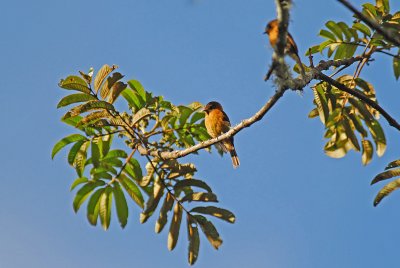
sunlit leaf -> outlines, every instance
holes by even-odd
[[[209,206],[205,207],[200,206],[192,209],[190,212],[194,212],[198,213],[211,215],[215,217],[219,218],[230,223],[234,223],[235,221],[235,216],[231,211],[213,206]]]
[[[106,100],[110,93],[112,88],[118,83],[123,87],[125,85],[124,90],[126,87],[126,86],[123,82],[116,82],[123,78],[123,76],[121,73],[117,72],[115,72],[105,80],[102,86],[101,85],[100,95],[102,99]],[[111,101],[110,103],[112,103]]]
[[[101,85],[106,77],[114,70],[118,68],[118,66],[114,65],[110,66],[106,64],[101,67],[101,68],[98,72],[95,77],[94,83],[94,87],[96,91],[97,92],[100,88]]]
[[[382,199],[386,197],[394,191],[399,188],[400,188],[400,178],[389,183],[382,188],[377,195],[374,201],[374,206],[376,206],[380,203]]]
[[[140,82],[136,80],[130,80],[129,82],[128,80],[128,85],[129,85],[131,89],[135,90],[144,101],[146,101],[146,92],[144,88]]]
[[[389,179],[398,176],[400,176],[400,168],[395,168],[397,169],[388,170],[383,172],[379,174],[372,180],[371,185],[383,180]]]
[[[396,160],[391,162],[385,167],[385,170],[396,167],[400,166],[400,160]]]
[[[112,103],[116,102],[115,101],[124,90],[125,90],[127,86],[128,85],[120,81],[113,85],[113,87],[111,89],[111,93],[109,98],[109,102]]]
[[[361,32],[367,36],[371,36],[371,31],[369,27],[362,23],[358,22],[357,22],[353,24],[352,28],[353,28]]]
[[[102,194],[101,194],[99,202],[99,214],[102,226],[104,230],[107,230],[109,227],[111,219],[112,196],[112,190],[110,186],[108,186],[108,188],[107,186]]]
[[[105,189],[106,188],[101,188],[97,190],[91,195],[91,196],[88,202],[87,209],[87,218],[90,224],[94,226],[96,226],[99,213],[100,202],[99,201],[100,197],[103,193]]]
[[[174,190],[175,192],[179,192],[183,190],[183,188],[188,187],[198,187],[206,190],[207,192],[212,193],[212,190],[204,181],[196,179],[184,179],[186,180],[181,180],[177,182],[174,186]]]
[[[75,161],[76,157],[80,151],[82,147],[82,145],[86,142],[85,140],[81,140],[81,141],[76,142],[71,148],[69,151],[67,159],[68,163],[72,166]]]
[[[59,82],[59,86],[64,89],[71,90],[75,90],[88,94],[90,94],[90,88],[89,88],[87,83],[83,79],[78,76],[68,76],[67,78],[63,79]]]
[[[78,178],[72,183],[70,187],[70,191],[74,190],[77,186],[83,183],[88,182],[88,178],[84,177],[80,177]]]
[[[103,181],[90,181],[87,183],[78,190],[74,199],[73,204],[73,208],[76,213],[78,211],[80,207],[90,194],[96,187],[99,187],[105,185],[105,182]]]
[[[362,161],[363,165],[365,165],[369,164],[372,159],[373,155],[373,148],[372,143],[368,140],[362,140]]]
[[[143,196],[138,186],[131,180],[126,176],[123,174],[121,174],[118,178],[118,179],[125,190],[132,199],[134,202],[138,204],[140,208],[143,208],[144,206],[144,201]]]
[[[149,111],[147,108],[143,108],[141,109],[135,113],[132,119],[131,125],[133,126],[141,120],[147,116],[151,115],[150,109]]]
[[[326,30],[322,29],[319,34],[320,36],[330,40],[332,41],[336,41],[336,39],[335,35],[330,32]],[[320,50],[321,52],[321,49]]]
[[[155,231],[156,233],[160,233],[163,229],[168,219],[168,212],[171,211],[172,208],[174,203],[174,199],[170,193],[167,193],[163,204],[160,210],[159,218],[158,219],[155,226]]]
[[[79,177],[83,176],[83,174],[87,158],[87,150],[89,147],[90,143],[89,141],[85,141],[80,148],[77,153],[74,160],[73,165],[75,168],[78,175]]]
[[[181,200],[181,202],[186,202],[186,201],[190,202],[194,201],[205,202],[218,202],[217,197],[214,193],[194,192],[196,193],[190,193],[184,196]]]
[[[170,227],[169,233],[168,236],[168,248],[171,252],[175,247],[179,236],[180,227],[182,216],[183,209],[179,203],[176,203],[174,208],[174,212]]]
[[[152,215],[158,204],[164,192],[164,187],[160,180],[162,179],[158,178],[158,176],[154,183],[153,190],[153,192],[149,197],[148,201],[146,203],[145,208],[141,214],[140,217],[140,223],[142,223],[146,222],[148,218]]]
[[[199,224],[203,232],[204,233],[211,244],[215,249],[218,249],[221,245],[223,241],[222,240],[220,237],[218,232],[214,225],[203,216],[199,215],[194,215],[194,216],[196,220]]]
[[[337,38],[337,39],[342,40],[343,40],[343,37],[341,29],[336,23],[337,22],[331,21],[327,21],[329,22],[325,23],[326,27],[332,32],[334,33]]]
[[[187,230],[189,243],[188,248],[188,261],[190,265],[193,265],[196,261],[198,257],[200,243],[200,239],[197,225],[195,223],[189,215],[187,215]]]

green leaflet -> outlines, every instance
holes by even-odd
[[[84,169],[86,164],[87,154],[87,150],[89,146],[90,142],[88,141],[87,141],[83,143],[76,155],[74,160],[73,165],[75,168],[77,173],[79,177],[83,176]]]
[[[100,197],[104,192],[105,188],[101,188],[97,190],[91,195],[91,196],[88,202],[87,209],[87,218],[90,224],[94,226],[96,226],[99,213],[100,202],[99,201]]]
[[[144,88],[140,82],[136,80],[132,80],[128,81],[128,86],[129,84],[130,88],[137,92],[140,97],[141,97],[144,102],[146,102],[146,92]],[[140,108],[142,108],[141,106]]]
[[[102,226],[104,230],[107,230],[109,227],[111,219],[112,196],[112,188],[109,186],[107,186],[102,194],[101,194],[99,202],[99,214]]]
[[[90,89],[85,81],[81,78],[77,76],[68,76],[67,78],[63,79],[59,82],[59,87],[69,90],[75,90],[88,94],[90,94]]]
[[[393,69],[396,80],[398,80],[400,76],[400,59],[396,57],[393,57]],[[398,55],[400,55],[399,52]]]
[[[84,140],[80,140],[82,141],[77,141],[71,148],[68,154],[68,155],[67,159],[69,164],[72,165],[75,161],[76,157],[81,149],[84,143],[88,142]]]
[[[336,37],[338,39],[342,41],[343,41],[343,37],[341,29],[336,23],[337,22],[331,21],[329,21],[325,24],[326,26]]]
[[[354,23],[352,27],[353,28],[361,32],[365,35],[369,37],[371,36],[371,31],[369,27],[364,24],[360,22],[356,22],[358,23]]]
[[[113,192],[115,199],[115,205],[117,212],[118,219],[122,228],[126,226],[129,214],[127,202],[124,194],[122,190],[120,185],[117,183],[115,183],[113,188]]]
[[[88,182],[88,178],[84,177],[80,177],[78,178],[71,184],[70,191],[74,190],[78,185],[83,183]]]
[[[62,139],[54,145],[52,152],[52,160],[56,154],[63,148],[69,144],[74,142],[79,141],[87,140],[87,138],[86,137],[79,134],[72,134]]]
[[[124,174],[121,174],[118,178],[118,179],[125,190],[132,199],[134,201],[138,204],[140,208],[143,208],[144,206],[144,200],[141,192],[138,186]]]
[[[90,194],[96,187],[99,187],[105,185],[105,182],[103,181],[90,181],[87,183],[78,190],[74,199],[73,204],[73,208],[76,213],[78,211],[80,207]]]
[[[71,104],[80,102],[84,102],[97,99],[93,96],[88,94],[76,93],[78,94],[74,94],[68,95],[61,99],[57,106],[57,108],[59,108],[70,105]]]

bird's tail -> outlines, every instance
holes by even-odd
[[[299,66],[301,71],[301,74],[304,79],[305,76],[305,70],[300,58],[298,54],[296,53],[292,53],[291,56]]]
[[[236,168],[240,165],[240,162],[235,149],[234,149],[230,151],[230,153],[232,161],[233,167]]]

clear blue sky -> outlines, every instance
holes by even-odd
[[[266,22],[275,16],[274,1],[191,0],[39,1],[14,0],[3,2],[0,20],[0,77],[2,128],[0,134],[1,162],[0,213],[0,267],[8,268],[131,267],[187,267],[186,235],[184,231],[176,249],[171,253],[166,248],[167,234],[154,234],[154,218],[144,225],[139,224],[138,211],[132,203],[129,224],[123,231],[113,218],[109,232],[89,226],[83,209],[76,216],[72,209],[73,193],[68,192],[70,184],[75,178],[74,171],[67,165],[64,152],[51,162],[50,154],[53,143],[74,131],[59,121],[64,111],[55,110],[58,100],[66,93],[56,86],[60,78],[92,66],[97,69],[106,63],[119,65],[126,77],[140,80],[146,88],[179,104],[217,100],[222,103],[234,124],[254,114],[274,91],[272,84],[262,82],[272,51],[262,34]],[[237,215],[237,223],[231,225],[215,221],[225,242],[219,251],[214,251],[203,236],[199,260],[195,267],[263,267],[295,268],[398,267],[397,255],[400,238],[400,193],[394,193],[377,208],[373,208],[372,199],[381,185],[372,188],[368,183],[389,161],[399,158],[400,134],[384,123],[389,147],[386,154],[365,168],[361,164],[360,155],[352,152],[342,160],[332,159],[323,154],[323,127],[318,119],[310,120],[306,117],[312,106],[312,95],[307,87],[303,96],[290,91],[260,123],[236,135],[236,145],[242,166],[233,171],[229,158],[205,153],[190,158],[199,168],[198,177],[205,179],[219,196],[221,206],[231,209]],[[351,21],[351,14],[334,0],[324,1],[295,1],[290,29],[303,55],[306,48],[319,42],[318,31],[328,19]],[[390,61],[382,56],[362,75],[376,85],[380,102],[395,118],[400,118],[399,101],[399,84],[393,78]],[[398,1],[391,1],[393,8],[400,9]]]

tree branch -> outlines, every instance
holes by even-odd
[[[358,98],[370,106],[380,112],[385,119],[386,119],[390,126],[394,127],[398,130],[400,130],[400,124],[392,117],[378,104],[370,99],[362,93],[358,91],[351,89],[337,81],[327,76],[321,72],[319,72],[317,78],[319,79],[326,82],[347,93]]]
[[[288,88],[279,88],[276,92],[262,108],[253,116],[249,118],[244,120],[231,129],[227,132],[215,138],[205,141],[183,150],[176,150],[171,152],[167,152],[151,151],[146,148],[142,146],[138,146],[138,151],[143,155],[150,155],[154,157],[158,157],[162,159],[173,159],[180,158],[192,153],[196,152],[201,149],[208,147],[223,140],[231,137],[245,128],[250,126],[256,122],[261,120],[264,116],[276,103],[283,95]]]
[[[400,46],[400,35],[394,31],[389,31],[380,25],[380,24],[368,17],[363,14],[353,6],[346,0],[337,0],[341,3],[355,14],[358,18],[364,22],[370,27],[377,31],[379,33],[387,40],[398,46]]]
[[[276,103],[288,89],[298,90],[302,89],[306,86],[313,80],[317,78],[321,71],[327,70],[332,67],[338,67],[352,64],[356,62],[360,61],[364,58],[361,56],[356,56],[349,59],[322,61],[314,68],[309,71],[303,79],[296,78],[287,80],[268,101],[262,108],[251,117],[242,121],[227,132],[215,138],[200,143],[188,148],[181,150],[175,150],[171,152],[162,152],[154,150],[150,150],[141,145],[138,145],[138,150],[141,155],[149,155],[163,159],[175,159],[183,157],[219,142],[225,139],[232,137],[243,129],[248,127],[262,119],[265,115]]]

